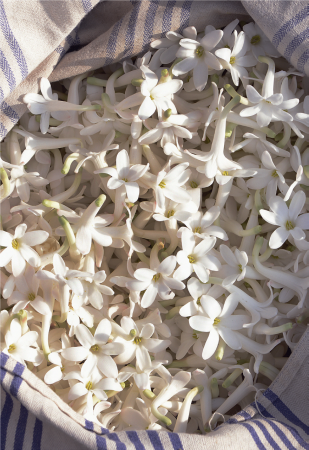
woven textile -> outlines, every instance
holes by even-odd
[[[38,91],[38,81],[43,75],[53,81],[69,77],[119,61],[146,51],[151,40],[161,37],[168,30],[178,31],[193,24],[200,32],[208,23],[221,28],[236,18],[248,21],[251,17],[262,29],[282,55],[299,70],[309,75],[309,7],[307,2],[272,1],[228,2],[198,1],[124,1],[102,2],[98,0],[0,0],[0,140],[2,140],[27,109],[20,99],[25,93]],[[1,450],[72,449],[155,450],[204,449],[309,449],[309,363],[309,331],[297,346],[285,367],[268,390],[257,397],[257,401],[206,436],[151,431],[110,433],[77,414],[48,387],[33,374],[13,359],[1,354],[2,413]]]

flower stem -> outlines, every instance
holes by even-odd
[[[222,384],[222,387],[226,389],[233,384],[234,381],[243,373],[242,369],[235,369],[225,380]]]
[[[173,432],[176,433],[186,432],[189,417],[191,405],[193,400],[195,396],[202,392],[204,389],[204,387],[200,385],[190,390],[187,394],[180,409]]]
[[[210,382],[210,386],[212,397],[212,398],[216,398],[219,397],[219,390],[218,381],[216,377],[213,377]]]
[[[240,98],[240,103],[244,105],[249,106],[250,103],[249,103],[248,99],[238,94],[234,88],[229,84],[226,84],[224,87],[228,93],[232,98],[236,98],[234,97],[239,96]]]
[[[2,193],[0,198],[2,198],[2,199],[6,197],[10,194],[10,188],[11,190],[10,183],[6,170],[4,168],[0,168],[0,180],[2,181],[3,185],[3,193]]]
[[[274,381],[278,374],[279,374],[279,370],[277,368],[270,364],[265,361],[262,361],[259,367],[259,374],[260,372],[263,376],[264,375],[272,381]]]

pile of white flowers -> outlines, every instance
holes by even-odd
[[[23,99],[29,110],[1,144],[0,175],[1,220],[0,224],[1,350],[25,365],[80,414],[111,430],[166,430],[178,432],[206,432],[249,403],[274,380],[304,332],[309,319],[308,287],[309,281],[309,203],[305,194],[309,187],[309,98],[302,74],[286,67],[276,51],[254,22],[240,27],[237,19],[220,31],[209,25],[202,34],[189,26],[182,35],[172,31],[150,45],[153,49],[140,58],[50,85],[46,78],[40,80],[41,94],[26,94]]]

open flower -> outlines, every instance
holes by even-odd
[[[272,212],[262,209],[259,211],[265,221],[271,224],[279,227],[271,235],[269,243],[270,248],[276,249],[282,246],[282,245],[290,236],[296,240],[296,241],[305,239],[306,236],[303,230],[309,229],[309,213],[305,214],[299,215],[306,201],[306,194],[302,191],[298,191],[292,199],[289,208],[281,197],[272,197],[269,202],[269,205]]]
[[[220,70],[222,67],[218,59],[211,51],[219,42],[223,35],[223,30],[213,30],[208,33],[205,32],[205,36],[198,41],[191,39],[181,39],[180,44],[181,48],[177,51],[177,56],[184,59],[176,64],[173,68],[173,74],[177,76],[182,75],[193,69],[193,79],[195,88],[199,91],[201,91],[205,88],[208,78],[208,72],[209,68],[217,70]]]
[[[238,333],[233,332],[236,330],[241,330],[249,318],[247,315],[232,315],[235,310],[237,305],[232,303],[230,304],[227,298],[222,309],[218,301],[207,295],[201,296],[201,305],[203,309],[203,315],[199,315],[192,316],[189,320],[190,326],[195,330],[203,332],[210,332],[204,347],[202,357],[206,359],[210,358],[216,351],[219,341],[219,336],[223,339],[226,344],[234,350],[242,349],[241,342],[238,338]]]
[[[169,199],[179,203],[183,203],[190,202],[191,198],[190,194],[185,191],[182,187],[187,181],[190,174],[190,170],[186,170],[189,164],[187,163],[183,163],[177,165],[168,172],[164,170],[160,171],[157,177],[156,188],[156,194],[158,206],[163,209],[165,201],[165,197]]]
[[[122,150],[117,154],[116,161],[116,169],[112,168],[108,168],[100,169],[94,173],[104,173],[109,175],[112,177],[108,180],[107,187],[110,189],[125,189],[127,194],[128,200],[133,203],[135,203],[139,196],[139,186],[136,181],[143,176],[148,169],[149,165],[144,165],[138,164],[130,166],[129,156],[126,150]]]
[[[7,232],[0,230],[0,244],[2,247],[6,247],[0,254],[0,267],[4,267],[12,260],[12,271],[14,276],[17,277],[23,273],[26,267],[26,260],[32,267],[38,267],[40,264],[40,257],[36,251],[30,247],[38,245],[46,241],[49,235],[46,231],[39,230],[26,233],[27,228],[27,224],[21,224],[16,227],[14,236]]]
[[[76,335],[81,345],[80,347],[73,347],[62,350],[62,356],[69,361],[81,361],[86,360],[83,365],[81,371],[82,377],[88,377],[97,366],[106,377],[116,378],[118,373],[116,364],[110,355],[117,355],[123,352],[125,349],[123,344],[118,342],[113,342],[107,343],[111,333],[111,322],[107,319],[102,319],[97,327],[94,335],[92,335],[88,328],[85,325],[81,324],[76,327]]]
[[[183,250],[180,250],[177,254],[177,261],[180,266],[174,273],[174,278],[181,280],[188,278],[194,271],[202,282],[207,282],[209,278],[209,270],[219,270],[221,265],[218,259],[214,256],[206,254],[214,247],[216,240],[214,237],[206,237],[196,246],[194,235],[190,230],[184,230],[181,237]]]

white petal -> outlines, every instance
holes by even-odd
[[[204,347],[203,349],[202,358],[206,360],[212,356],[215,352],[217,348],[219,341],[219,335],[217,331],[218,330],[212,329],[210,332]]]
[[[269,243],[270,248],[275,249],[281,247],[288,237],[289,235],[289,231],[284,227],[280,227],[276,229],[271,235]]]

